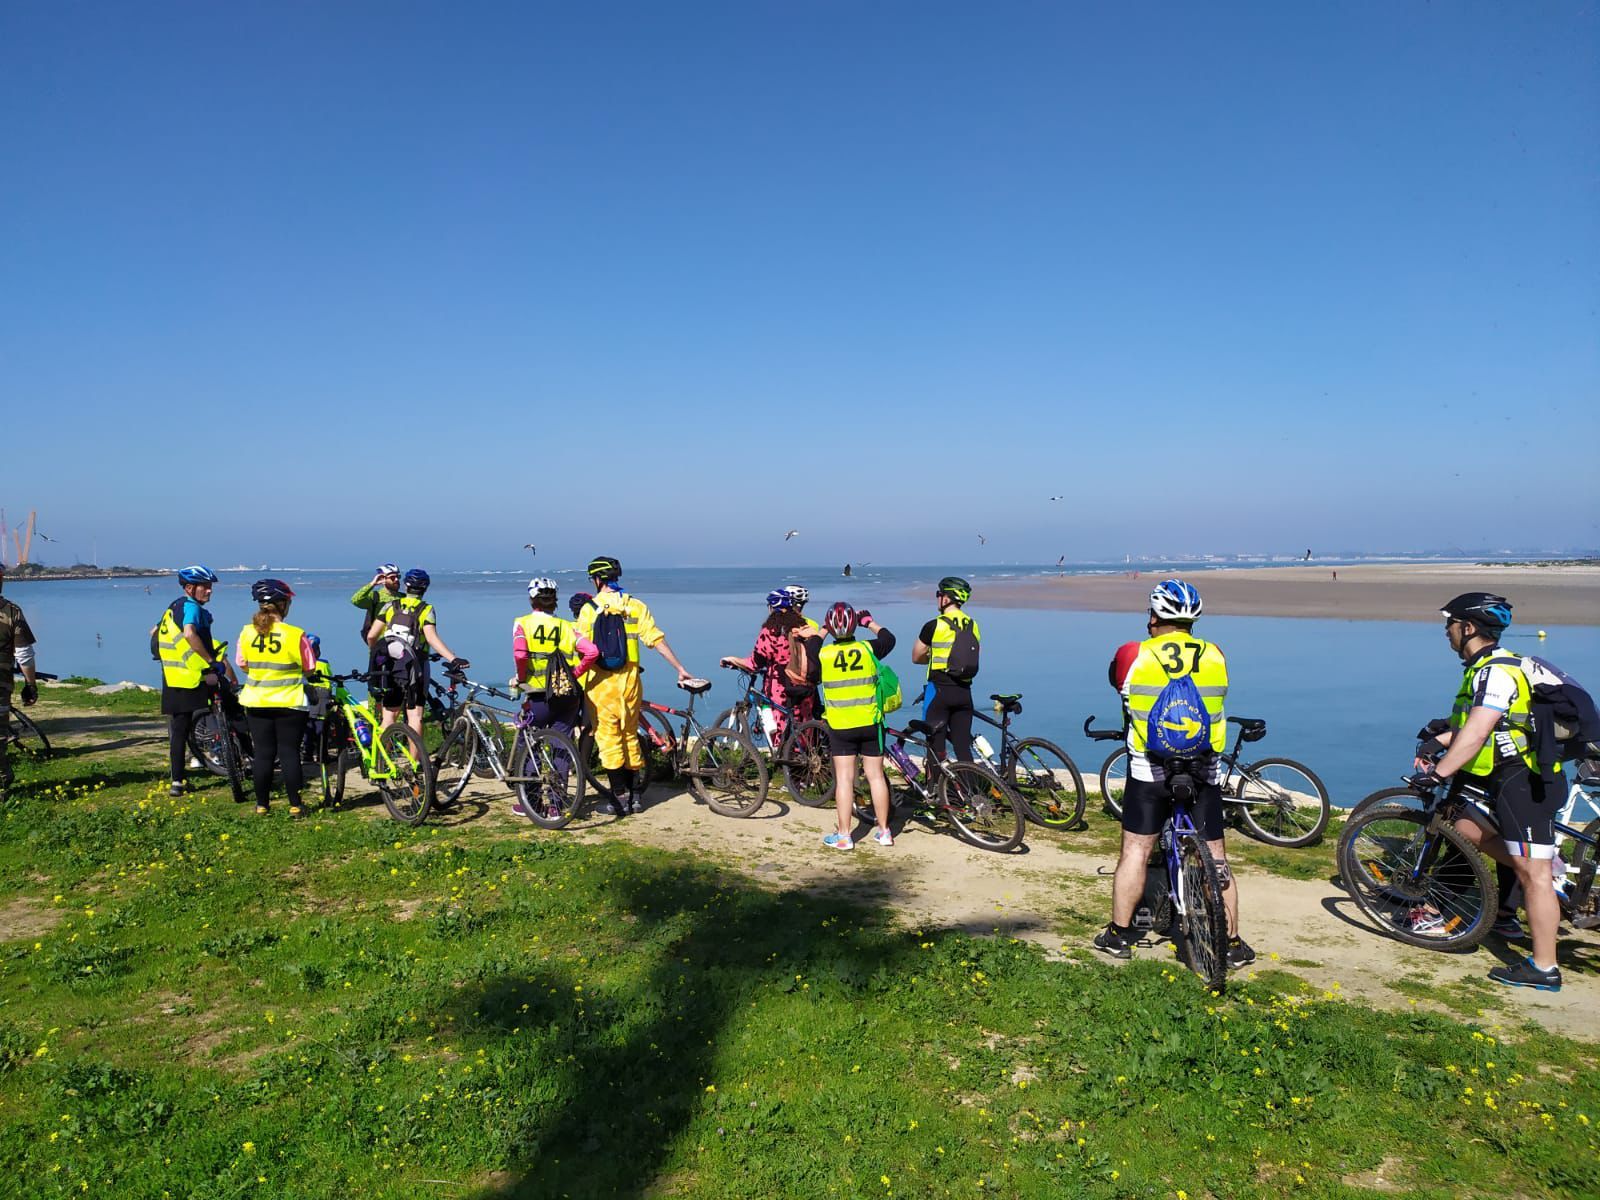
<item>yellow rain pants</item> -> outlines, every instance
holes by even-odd
[[[642,768],[644,764],[638,733],[638,724],[643,703],[640,671],[635,667],[625,667],[617,671],[593,670],[586,696],[588,712],[603,769]]]

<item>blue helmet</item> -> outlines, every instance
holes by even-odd
[[[308,634],[307,639],[314,653],[320,654],[321,640],[319,636],[315,634]]]
[[[421,596],[431,584],[431,577],[425,570],[418,568],[413,568],[406,571],[402,582],[407,593]]]
[[[792,609],[794,602],[794,598],[791,592],[785,588],[779,588],[768,593],[766,597],[766,603],[769,608],[775,611]]]
[[[214,584],[218,582],[218,576],[206,566],[199,564],[194,564],[181,569],[178,573],[178,578],[182,584]]]
[[[1179,579],[1169,579],[1159,583],[1150,595],[1150,612],[1161,619],[1173,621],[1192,622],[1201,615],[1203,605],[1200,594],[1195,587]]]

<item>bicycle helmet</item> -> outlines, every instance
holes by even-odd
[[[597,556],[589,562],[587,570],[590,578],[604,582],[613,582],[620,578],[622,569],[620,561],[616,558],[611,556]]]
[[[287,583],[279,579],[269,577],[258,580],[251,586],[251,598],[261,605],[283,600],[292,599],[295,594]]]
[[[1164,620],[1191,622],[1200,617],[1203,606],[1200,594],[1195,587],[1179,579],[1168,579],[1157,585],[1150,595],[1150,613]]]
[[[543,593],[554,597],[558,591],[558,583],[554,579],[546,577],[535,577],[528,582],[528,594],[531,600]]]
[[[321,640],[319,636],[315,634],[307,634],[307,640],[314,653],[320,654]]]
[[[419,596],[425,593],[431,583],[431,578],[427,571],[419,568],[412,568],[405,572],[403,579],[403,586],[408,594]]]
[[[825,628],[837,638],[844,639],[853,636],[857,626],[857,615],[853,607],[844,602],[835,602],[828,611],[823,622]]]
[[[970,598],[972,590],[969,582],[959,577],[952,576],[941,579],[937,587],[937,592],[947,595],[957,604],[965,604]]]
[[[786,585],[782,590],[788,593],[792,600],[792,606],[797,609],[803,607],[809,600],[809,590],[799,585]]]
[[[1512,605],[1505,597],[1485,592],[1471,592],[1459,595],[1449,601],[1441,610],[1441,615],[1454,620],[1470,621],[1486,633],[1499,633],[1512,623]]]
[[[178,571],[178,578],[182,584],[214,584],[218,582],[218,576],[205,565],[195,564],[186,567]]]
[[[786,589],[780,588],[769,592],[766,597],[766,603],[769,609],[776,611],[792,609],[794,602],[792,595]]]
[[[375,574],[382,576],[399,575],[399,570],[397,565],[391,562],[378,564],[375,568]]]
[[[576,592],[569,599],[569,608],[572,614],[576,618],[585,606],[593,601],[593,595],[587,592]]]

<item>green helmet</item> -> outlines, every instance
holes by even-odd
[[[597,556],[589,562],[587,571],[590,578],[600,580],[604,582],[612,582],[620,578],[621,572],[621,565],[619,560],[610,556]]]
[[[969,582],[963,578],[951,576],[941,579],[937,587],[937,591],[947,595],[958,604],[965,604],[970,598],[972,590]]]

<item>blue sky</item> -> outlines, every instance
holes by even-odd
[[[0,12],[0,263],[0,386],[8,435],[0,498],[12,519],[31,506],[61,547],[105,560],[359,564],[380,555],[452,566],[520,564],[528,540],[554,565],[605,551],[650,564],[972,560],[978,532],[995,562],[1153,553],[1600,545],[1600,473],[1562,450],[1592,447],[1600,378],[1600,15],[1593,4],[1189,4],[741,3],[708,4],[12,4]]]

